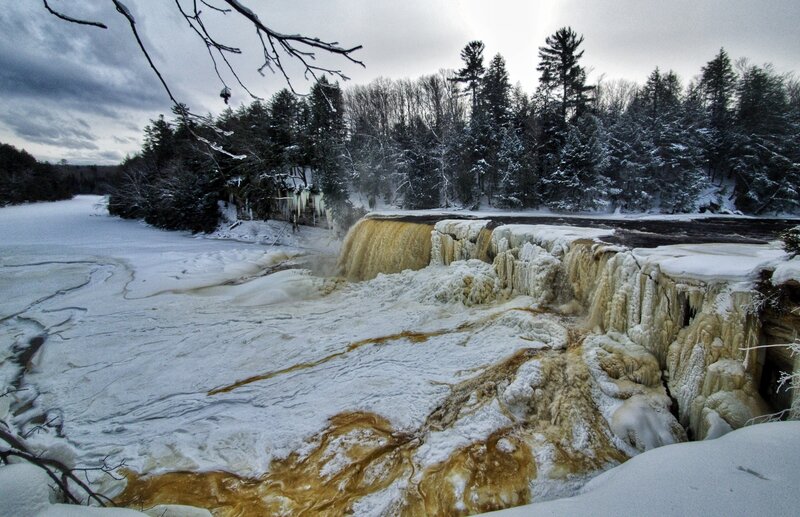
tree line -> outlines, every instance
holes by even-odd
[[[143,218],[161,227],[209,230],[216,222],[216,200],[235,196],[255,217],[268,218],[278,213],[277,199],[302,189],[324,193],[326,205],[341,221],[352,217],[351,199],[358,195],[371,207],[384,203],[411,209],[445,207],[547,208],[558,211],[658,211],[672,213],[729,207],[753,214],[797,212],[800,207],[800,84],[792,75],[779,74],[769,65],[754,65],[743,59],[734,63],[722,48],[686,86],[673,71],[655,68],[643,85],[621,80],[587,84],[586,69],[581,65],[583,37],[567,26],[548,37],[538,53],[539,86],[531,95],[511,83],[504,59],[499,53],[486,62],[483,42],[470,41],[461,52],[463,67],[410,80],[379,79],[344,89],[322,77],[305,97],[283,89],[268,101],[257,100],[219,115],[209,127],[182,118],[153,120],[146,129],[143,150],[123,164],[123,178],[109,205],[115,214]]]
[[[46,162],[39,162],[31,155],[24,150],[19,150],[10,144],[0,143],[0,206],[39,201],[50,201],[66,199],[72,196],[73,192],[72,184],[61,175],[56,166]]]

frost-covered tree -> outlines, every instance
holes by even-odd
[[[497,155],[497,172],[499,179],[499,183],[497,204],[501,207],[512,208],[520,208],[525,205],[526,197],[526,153],[522,141],[514,128],[508,127],[503,130],[499,151]]]
[[[568,130],[565,142],[561,149],[559,162],[553,173],[542,180],[548,191],[548,206],[556,210],[569,211],[580,211],[600,209],[608,204],[610,181],[607,175],[609,160],[605,130],[597,117],[588,114],[579,118]]]
[[[505,127],[509,122],[511,107],[511,85],[506,67],[505,59],[498,53],[490,61],[489,66],[483,79],[482,90],[482,100],[485,104],[485,109],[493,126],[500,128]]]
[[[419,117],[415,117],[410,124],[398,123],[396,139],[401,150],[400,158],[397,163],[398,168],[397,173],[400,183],[400,189],[403,196],[403,207],[411,209],[433,208],[439,206],[439,191],[437,183],[437,170],[432,151],[435,139],[431,131]]]
[[[744,210],[758,214],[768,211],[794,211],[800,208],[800,196],[797,189],[800,184],[800,156],[798,149],[800,134],[796,108],[791,110],[786,87],[786,78],[775,73],[771,67],[748,66],[744,69],[738,91],[739,100],[736,112],[737,136],[733,150],[732,169],[736,177],[736,188],[737,206]]]
[[[733,142],[733,117],[732,106],[736,90],[736,84],[737,78],[728,55],[724,49],[720,49],[719,53],[702,68],[700,85],[702,92],[708,118],[708,132],[707,143],[705,147],[705,157],[712,181],[719,176],[727,175],[730,167],[729,161]]]
[[[593,87],[586,84],[586,71],[579,63],[584,51],[579,49],[584,39],[569,27],[564,27],[546,38],[546,45],[539,48],[539,63],[536,69],[540,72],[539,83],[535,101],[538,127],[537,131],[536,164],[543,181],[553,179],[556,174],[561,175],[564,171],[557,172],[562,156],[562,147],[566,142],[572,121],[587,110]],[[545,187],[543,195],[547,196],[554,191]],[[547,200],[549,204],[558,203],[556,198]],[[566,182],[566,178],[561,179]]]
[[[323,76],[312,88],[309,99],[310,118],[307,130],[313,151],[312,165],[315,173],[315,181],[324,194],[327,206],[333,210],[334,214],[341,213],[348,205],[348,184],[342,160],[343,147],[345,136],[344,109],[342,93],[338,83],[330,83]]]
[[[651,154],[655,146],[652,140],[650,131],[644,126],[634,110],[629,110],[616,121],[609,129],[610,171],[613,187],[610,193],[617,208],[626,211],[646,211],[654,205],[657,190],[654,177],[651,170]]]

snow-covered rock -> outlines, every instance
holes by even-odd
[[[533,504],[487,514],[493,517],[523,517],[591,515],[600,517],[626,515],[663,517],[693,515],[794,515],[800,507],[800,493],[797,489],[800,467],[800,422],[778,422],[751,426],[734,431],[718,439],[670,445],[647,451],[600,475],[585,485],[580,494],[574,497]]]

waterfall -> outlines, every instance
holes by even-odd
[[[769,407],[758,391],[766,353],[747,352],[762,343],[761,292],[752,285],[717,279],[673,278],[661,271],[657,263],[640,264],[632,250],[624,247],[603,244],[587,238],[559,239],[547,234],[551,229],[529,225],[506,225],[492,229],[489,220],[446,220],[437,222],[431,233],[431,226],[397,221],[368,219],[360,222],[347,237],[341,261],[346,277],[353,279],[369,279],[381,272],[388,273],[434,265],[447,265],[460,260],[479,259],[492,264],[505,296],[527,295],[539,306],[573,306],[573,311],[585,313],[585,327],[594,334],[622,334],[658,359],[666,386],[676,403],[680,422],[698,439],[709,437],[743,426],[751,419],[769,412]]]
[[[431,233],[433,229],[432,225],[386,220],[362,219],[349,231],[344,241],[339,261],[339,268],[342,275],[353,281],[372,279],[380,273],[396,273],[407,269],[418,270],[429,265],[431,254]]]
[[[657,264],[640,265],[632,251],[623,247],[607,245],[584,239],[576,239],[568,243],[548,237],[546,232],[515,225],[497,227],[492,234],[491,253],[494,257],[493,266],[508,294],[530,295],[538,304],[577,303],[586,314],[586,327],[595,334],[621,333],[657,357],[666,380],[666,385],[677,405],[680,422],[697,438],[701,439],[743,426],[751,419],[769,412],[769,408],[759,393],[764,354],[746,351],[760,344],[759,291],[753,286],[724,280],[704,281],[688,278],[673,278],[661,272]],[[470,222],[472,231],[464,231],[464,222],[443,221],[437,224],[433,250],[440,252],[431,262],[447,264],[454,259],[476,258],[476,222]]]

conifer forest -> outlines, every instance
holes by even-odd
[[[341,86],[322,77],[305,96],[283,89],[267,100],[259,100],[219,113],[212,128],[182,117],[153,119],[146,129],[141,152],[123,162],[123,179],[111,201],[111,211],[126,217],[141,217],[158,226],[200,231],[213,229],[217,222],[217,199],[226,199],[233,188],[255,218],[275,216],[275,199],[289,191],[321,192],[338,219],[353,220],[351,198],[356,195],[371,207],[548,209],[559,212],[601,211],[678,213],[702,211],[764,215],[797,212],[800,207],[800,83],[794,76],[778,73],[770,66],[732,58],[723,48],[689,81],[657,66],[642,84],[604,78],[590,85],[582,61],[584,37],[567,26],[550,35],[538,50],[539,87],[532,93],[512,84],[502,55],[485,56],[482,41],[467,42],[460,54],[464,66],[412,79],[376,79],[366,85]],[[211,152],[205,141],[223,152]]]

